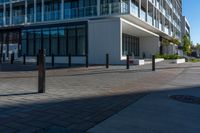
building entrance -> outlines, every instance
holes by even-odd
[[[11,58],[11,54],[14,54],[15,59],[16,59],[20,56],[21,56],[21,29],[3,29],[5,30],[0,30],[0,61],[5,60],[9,60]]]

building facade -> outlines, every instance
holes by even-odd
[[[105,56],[108,52],[110,56],[110,63],[115,64],[123,63],[127,54],[132,54],[136,58],[150,58],[152,54],[162,53],[162,44],[167,40],[174,38],[181,39],[181,27],[182,5],[182,0],[0,0],[0,31],[1,53],[5,53],[9,57],[10,46],[16,45],[19,57],[24,54],[33,58],[38,54],[38,50],[42,48],[46,49],[47,62],[49,60],[52,54],[56,57],[55,62],[62,63],[67,62],[67,56],[72,55],[72,63],[84,63],[86,59],[91,64],[101,64],[105,63]]]
[[[186,17],[187,16],[182,16],[181,19],[181,27],[182,25],[181,29],[181,33],[182,37],[185,35],[187,35],[190,39],[190,26],[189,22]]]

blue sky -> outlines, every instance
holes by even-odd
[[[191,40],[192,40],[194,44],[199,43],[200,43],[200,0],[183,0],[183,15],[186,16],[190,24],[191,30]]]

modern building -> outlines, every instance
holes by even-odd
[[[186,16],[182,16],[181,19],[181,27],[182,25],[181,29],[181,33],[182,37],[185,35],[187,35],[190,39],[190,25],[188,19],[187,20]]]
[[[87,59],[90,64],[100,64],[105,63],[105,56],[108,52],[110,59],[110,63],[115,64],[120,64],[126,59],[126,55],[130,54],[134,55],[134,58],[150,58],[152,54],[162,53],[162,46],[166,40],[172,39],[174,37],[181,39],[181,27],[182,5],[182,0],[0,0],[0,41],[4,48],[3,52],[9,54],[9,46],[13,45],[17,45],[18,56],[25,54],[30,57],[36,57],[40,48],[45,48],[46,50],[47,62],[53,53],[56,57],[55,62],[63,63],[67,62],[67,56],[71,55],[73,63],[84,63]]]

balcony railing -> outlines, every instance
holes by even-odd
[[[25,16],[23,15],[19,15],[21,16],[13,16],[12,19],[12,24],[21,24],[25,22]]]
[[[44,12],[44,21],[58,20],[59,20],[61,16],[61,12],[59,11],[53,11],[49,12]]]
[[[146,12],[142,10],[140,12],[140,18],[144,21],[146,21]]]
[[[151,21],[153,21],[152,16],[148,15],[147,16],[147,21],[151,26],[153,22]]]
[[[131,11],[130,9],[131,13],[132,15],[133,13],[133,15],[138,17],[138,13],[139,7],[133,3],[131,3]]]

